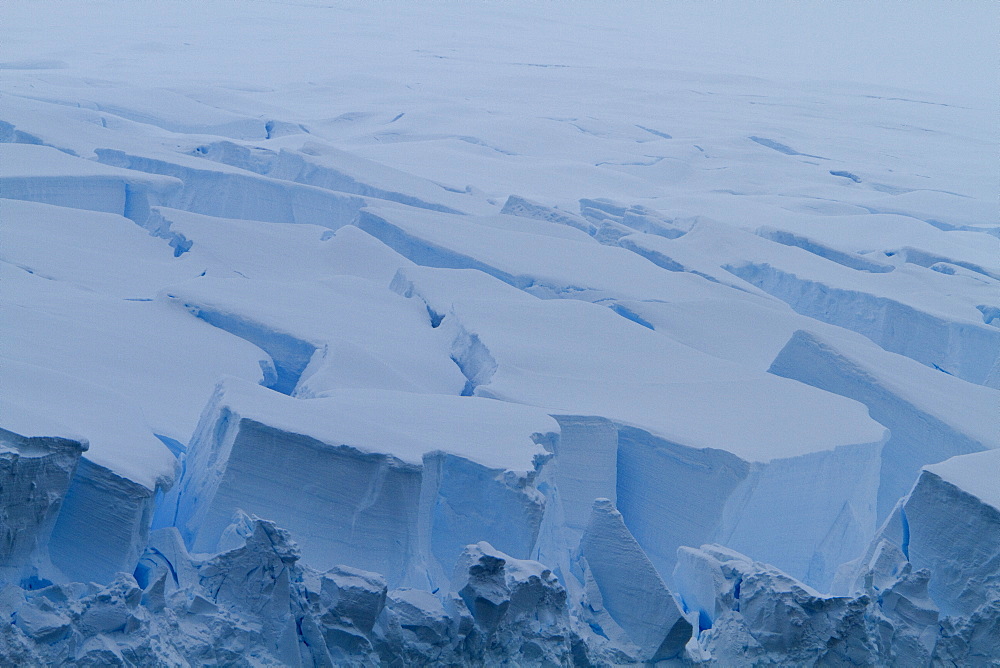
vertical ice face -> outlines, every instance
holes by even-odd
[[[617,491],[617,506],[630,530],[663,577],[668,577],[673,568],[677,547],[707,541],[723,520],[727,501],[749,474],[750,466],[747,462],[723,450],[691,448],[656,437],[641,429],[622,427],[619,432]]]
[[[877,529],[876,499],[883,442],[852,446],[754,465],[726,502],[726,507],[714,539],[730,548],[755,555],[821,591],[828,591],[837,567],[862,552]]]
[[[95,211],[119,214],[140,223],[144,222],[152,205],[167,204],[177,195],[182,184],[175,178],[144,174],[101,164],[75,157],[51,147],[26,144],[0,144],[0,190],[5,198],[25,200]]]
[[[477,536],[516,558],[529,558],[536,544],[546,506],[546,499],[535,487],[533,478],[501,473],[465,458],[441,452],[431,452],[423,457],[421,497],[419,507],[422,518],[420,528],[429,544],[429,552],[433,559],[427,566],[438,577],[451,572],[456,560],[468,544],[469,536]]]
[[[609,499],[596,499],[589,522],[580,544],[581,567],[587,576],[592,577],[599,590],[603,607],[639,649],[639,659],[653,662],[679,658],[683,656],[685,644],[691,639],[692,627],[672,594],[623,522],[622,516]]]
[[[625,522],[661,574],[667,577],[674,567],[676,548],[712,539],[736,549],[760,554],[795,577],[824,591],[828,588],[838,565],[855,557],[866,546],[877,528],[875,507],[883,440],[762,462],[746,461],[723,450],[688,448],[632,427],[619,427],[617,502]]]
[[[332,445],[304,435],[287,432],[225,410],[214,425],[223,435],[220,441],[205,442],[195,438],[188,467],[192,477],[182,482],[177,521],[194,551],[213,552],[237,509],[273,519],[301,535],[306,560],[322,569],[341,563],[382,573],[394,583],[406,577],[409,558],[416,550],[416,512],[420,491],[420,470],[389,455],[363,452],[349,446]]]
[[[881,454],[877,518],[884,519],[900,497],[908,491],[922,466],[939,462],[950,457],[1000,447],[1000,392],[967,383],[898,355],[888,353],[865,341],[837,341],[799,329],[791,338],[770,366],[770,372],[804,382],[819,388],[858,400],[868,406],[871,416],[891,430],[891,436]]]
[[[154,513],[155,490],[122,476],[107,468],[83,458],[80,463],[53,531],[50,551],[52,562],[71,581],[109,582],[120,572],[132,572],[144,548]]]
[[[35,492],[24,491],[26,500],[44,492],[61,504],[48,543],[49,558],[58,571],[45,577],[55,580],[110,582],[118,572],[132,572],[144,547],[152,517],[155,494],[172,485],[175,472],[175,458],[144,422],[141,409],[128,398],[98,385],[40,367],[2,358],[0,365],[0,393],[7,411],[2,425],[22,434],[43,435],[46,428],[30,416],[42,410],[48,417],[87,437],[89,448],[80,458],[79,464],[66,462],[65,481],[50,477],[51,491],[40,485]],[[38,508],[38,520],[43,521],[45,510]]]
[[[997,483],[997,472],[1000,468],[1000,449],[952,458],[924,468],[912,490],[888,521],[886,532],[902,539],[902,549],[915,569],[930,568],[929,594],[945,614],[973,615],[980,607],[989,606],[1000,593],[1000,488]]]
[[[704,665],[982,665],[1000,657],[1000,602],[997,479],[1000,421],[1000,227],[997,223],[995,120],[980,64],[995,16],[967,2],[956,12],[813,3],[801,13],[767,2],[721,17],[687,3],[564,4],[524,1],[464,3],[460,12],[427,11],[427,3],[259,2],[123,2],[115,0],[0,0],[0,534],[0,660],[0,665],[615,665],[659,662]],[[857,556],[840,570],[849,596],[824,595],[837,563]]]
[[[557,440],[558,423],[540,410],[476,398],[381,391],[339,391],[314,399],[293,399],[267,389],[231,380],[220,386],[192,442],[179,492],[177,523],[194,551],[214,551],[236,509],[271,518],[298,534],[307,562],[324,569],[340,564],[382,573],[391,585],[410,583],[428,586],[445,581],[462,549],[473,539],[490,539],[519,557],[529,557],[536,543],[545,508],[545,497],[536,487],[540,469],[551,456],[541,444]]]
[[[443,316],[440,327],[454,335],[453,355],[463,367],[475,395],[547,407],[557,415],[592,416],[593,426],[570,422],[569,438],[560,442],[555,471],[566,515],[567,534],[572,536],[586,506],[614,482],[614,497],[628,527],[662,575],[671,573],[677,547],[713,540],[732,541],[746,549],[764,546],[775,564],[824,589],[837,564],[860,551],[875,531],[874,500],[878,485],[876,465],[887,434],[860,403],[698,352],[613,313],[610,309],[569,299],[537,300],[481,273],[419,267],[400,270],[392,284],[398,293],[421,299],[431,311]],[[851,482],[816,495],[804,482],[818,476],[831,481],[844,474]],[[783,539],[782,522],[793,523],[801,533],[793,545]],[[599,432],[599,417],[615,425],[617,436]],[[781,523],[771,503],[781,502]],[[578,447],[591,453],[585,459],[573,450]]]
[[[562,500],[565,526],[573,542],[579,539],[589,520],[594,499],[606,498],[615,503],[618,474],[618,462],[619,442],[617,425],[604,418],[593,416],[561,415],[555,414],[561,433],[556,448],[556,457],[553,464],[555,480]]]
[[[65,503],[68,490],[82,452],[87,448],[87,442],[56,436],[24,436],[0,427],[0,582],[19,583],[21,578],[32,574],[32,568],[44,567],[48,556],[49,539],[61,507]]]

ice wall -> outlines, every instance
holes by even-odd
[[[764,547],[775,564],[821,588],[826,588],[836,566],[864,547],[876,529],[874,502],[879,483],[877,465],[887,434],[857,402],[833,405],[831,393],[816,393],[800,382],[774,384],[775,377],[705,355],[595,305],[572,300],[539,300],[478,273],[410,267],[399,271],[392,285],[399,293],[421,299],[441,320],[438,328],[453,335],[453,357],[469,380],[468,390],[476,395],[548,407],[557,414],[595,416],[591,421],[570,422],[570,440],[556,460],[556,480],[569,485],[562,498],[570,542],[579,537],[578,522],[586,507],[614,482],[616,504],[626,524],[662,575],[671,573],[677,547],[715,539],[748,548]],[[825,494],[811,495],[803,482],[817,476],[831,482]],[[780,529],[783,522],[795,523],[798,539],[790,545]],[[619,435],[601,434],[598,417],[615,423]],[[575,450],[577,441],[599,456],[603,471],[597,472],[598,461]],[[530,336],[509,337],[512,327]],[[776,521],[776,508],[781,507],[782,523]],[[843,475],[851,484],[834,484]],[[838,426],[818,427],[832,419]],[[566,332],[588,332],[584,338]],[[742,379],[730,386],[732,374]]]
[[[142,223],[148,215],[149,206],[170,203],[181,188],[181,182],[174,178],[144,174],[75,157],[51,147],[28,144],[0,144],[0,190],[5,198],[34,201],[43,203],[118,214]]]
[[[320,567],[343,563],[382,572],[394,582],[405,578],[408,555],[416,551],[416,509],[420,486],[419,471],[389,457],[364,454],[345,448],[327,453],[326,444],[310,438],[287,434],[253,421],[226,416],[234,422],[227,453],[216,453],[225,467],[215,488],[190,487],[198,482],[197,476],[181,490],[178,519],[194,551],[207,552],[215,550],[236,509],[263,514],[305,532],[306,556]],[[203,465],[201,440],[193,441],[189,471]],[[304,493],[299,503],[289,503],[285,496],[293,489]],[[275,470],[285,471],[285,475],[275,476]]]
[[[383,573],[390,583],[428,584],[446,577],[459,553],[472,538],[487,539],[512,553],[528,557],[535,544],[545,505],[544,496],[534,487],[539,468],[551,457],[540,444],[555,441],[559,426],[541,411],[479,399],[375,391],[332,393],[321,399],[295,400],[262,388],[229,382],[220,387],[192,441],[179,494],[177,522],[192,550],[214,551],[236,509],[272,517],[302,534],[302,550],[310,562],[325,568],[339,563]],[[304,492],[294,503],[287,499],[289,489]]]
[[[136,155],[113,149],[98,149],[96,152],[101,163],[126,170],[130,173],[148,173],[171,177],[170,182],[182,181],[184,187],[168,202],[161,202],[176,208],[207,215],[282,223],[298,223],[315,224],[335,229],[351,222],[364,204],[363,199],[333,192],[319,188],[262,177],[247,171],[201,160],[188,156],[173,154],[167,159],[157,156]]]
[[[890,429],[892,435],[881,453],[877,518],[882,521],[897,502],[910,488],[921,467],[954,456],[1000,446],[1000,413],[995,409],[1000,403],[1000,393],[988,388],[975,386],[861,342],[851,345],[844,341],[834,342],[812,333],[800,330],[795,333],[770,367],[770,372],[798,380],[857,400],[867,405],[873,418]]]
[[[2,357],[0,365],[0,394],[5,406],[4,426],[22,434],[42,436],[48,429],[33,416],[40,413],[62,425],[62,432],[85,434],[89,447],[77,461],[63,460],[61,471],[46,467],[34,473],[45,478],[32,481],[31,474],[10,484],[29,486],[21,490],[25,501],[49,499],[33,511],[37,521],[51,532],[47,549],[54,571],[44,562],[39,566],[40,577],[53,581],[77,580],[109,583],[118,572],[131,572],[145,546],[153,512],[155,495],[173,485],[176,459],[143,420],[141,409],[126,397],[95,384],[37,366]],[[40,458],[36,464],[43,464],[48,458]]]
[[[723,450],[691,448],[656,437],[642,430],[626,427],[619,430],[617,505],[632,533],[663,577],[668,577],[672,571],[678,547],[706,541],[721,523],[728,499],[750,472],[751,464]],[[666,485],[661,481],[675,481]]]
[[[579,560],[585,581],[592,579],[599,592],[600,604],[625,632],[639,650],[639,656],[642,660],[654,662],[684,657],[684,648],[691,637],[692,627],[676,600],[625,525],[621,516],[609,499],[597,499],[594,504],[588,525],[580,545]]]
[[[83,458],[74,477],[53,531],[50,550],[52,563],[71,581],[111,582],[119,572],[132,572],[144,550],[154,511],[155,491]]]
[[[985,11],[823,7],[793,14],[761,4],[737,13],[667,3],[565,8],[550,2],[467,3],[460,12],[428,12],[426,4],[258,3],[122,3],[115,0],[5,2],[0,60],[0,430],[0,619],[0,665],[638,665],[991,665],[1000,654],[994,517],[1000,344],[1000,229],[996,221],[995,109],[982,93]],[[935,88],[942,73],[976,77],[966,95]]]
[[[87,442],[58,436],[25,436],[0,427],[0,506],[3,510],[0,520],[0,582],[19,583],[22,579],[36,574],[40,565],[44,571],[48,557],[48,546],[54,525],[64,503],[81,454],[88,446]]]
[[[775,460],[763,465],[755,465],[727,499],[723,516],[713,536],[718,542],[739,551],[756,554],[796,578],[823,592],[829,591],[837,567],[863,550],[877,529],[876,502],[880,485],[879,472],[885,441],[842,447],[827,452],[806,454],[801,457]]]
[[[889,519],[881,532],[888,540],[896,539],[914,569],[929,568],[932,574],[928,591],[943,613],[968,616],[993,604],[1000,589],[1000,500],[997,493],[996,475],[1000,451],[993,450],[953,458],[924,468],[912,490]]]
[[[560,437],[556,446],[554,468],[554,476],[562,501],[565,526],[573,542],[579,539],[590,518],[590,507],[594,499],[607,498],[614,504],[617,491],[619,447],[619,433],[617,425],[604,418],[594,416],[555,415],[560,427]]]

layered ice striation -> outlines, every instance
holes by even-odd
[[[639,659],[653,662],[683,658],[686,645],[692,634],[692,626],[675,598],[624,523],[622,516],[608,499],[596,499],[589,523],[580,545],[577,569],[581,571],[581,578],[588,586],[588,606],[599,615],[605,610],[637,648]]]
[[[37,574],[40,565],[44,572],[48,557],[49,539],[82,453],[87,447],[87,441],[57,435],[64,431],[55,427],[48,427],[48,437],[20,427],[32,435],[24,435],[11,430],[16,425],[3,424],[0,428],[0,486],[2,493],[0,524],[0,582],[17,583]]]
[[[156,495],[170,487],[175,477],[175,457],[143,421],[141,409],[125,397],[110,390],[61,373],[5,358],[0,365],[4,405],[9,414],[1,427],[28,439],[26,446],[50,432],[31,415],[42,414],[63,424],[90,444],[81,458],[79,445],[75,457],[64,446],[63,463],[44,474],[44,478],[34,479],[30,476],[15,483],[27,486],[25,500],[42,493],[50,501],[35,510],[39,523],[49,522],[46,559],[38,568],[40,579],[109,582],[118,571],[131,572],[143,551],[152,519]],[[59,513],[47,521],[45,506],[50,506]]]
[[[536,544],[546,500],[535,484],[550,455],[543,445],[557,439],[559,425],[542,411],[484,399],[371,390],[331,391],[320,399],[293,399],[254,385],[229,381],[218,388],[190,445],[185,476],[180,485],[176,521],[192,550],[214,551],[236,509],[273,518],[302,536],[302,550],[309,562],[323,568],[340,563],[382,573],[391,584],[428,585],[448,575],[465,544],[485,539],[520,558],[528,558]],[[290,489],[299,501],[288,499]]]

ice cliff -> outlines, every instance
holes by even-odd
[[[393,3],[206,3],[10,0],[2,5],[0,52],[0,618],[0,665],[565,666],[655,665],[1000,666],[1000,231],[996,211],[994,113],[979,84],[964,93],[920,88],[978,42],[889,39],[905,28],[866,4],[862,21],[835,2],[803,9],[798,32],[790,15],[763,3],[737,21],[685,2],[602,7],[593,3]],[[856,38],[880,66],[905,55],[921,80],[839,82],[786,74],[838,25],[858,26],[849,48],[814,49],[840,77],[861,77]],[[972,4],[933,17],[964,35],[988,27]],[[775,52],[807,34],[810,44],[776,60]]]

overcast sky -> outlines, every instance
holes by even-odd
[[[490,0],[259,0],[250,3],[227,0],[90,0],[81,3],[46,0],[3,0],[0,4],[0,62],[50,58],[110,71],[106,64],[125,52],[134,72],[163,65],[162,53],[149,51],[149,40],[160,32],[159,41],[177,46],[201,63],[227,50],[228,63],[294,62],[297,67],[322,66],[326,61],[296,60],[296,49],[335,54],[339,44],[351,43],[336,60],[356,56],[353,66],[363,71],[373,55],[395,58],[398,64],[408,58],[413,41],[458,53],[503,55],[505,50],[534,56],[569,57],[576,62],[646,64],[658,68],[750,75],[773,80],[800,79],[885,85],[940,94],[998,98],[1000,2],[993,0]]]

